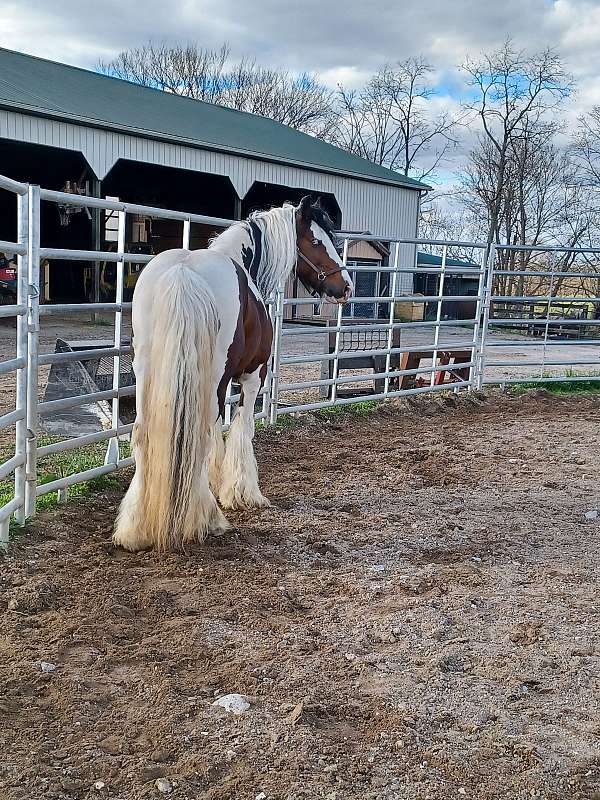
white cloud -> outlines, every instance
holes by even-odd
[[[357,89],[364,85],[372,74],[372,70],[365,70],[355,66],[341,66],[324,70],[320,72],[320,78],[326,85],[334,88],[341,84],[348,89]]]

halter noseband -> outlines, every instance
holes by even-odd
[[[325,281],[330,277],[339,273],[343,272],[346,267],[342,265],[326,273],[322,268],[320,269],[305,256],[301,251],[299,247],[297,247],[297,255],[317,274],[318,284],[316,289],[305,287],[310,291],[313,297],[320,296],[320,290]],[[298,274],[296,269],[297,276],[300,277]]]

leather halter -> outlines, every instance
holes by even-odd
[[[321,268],[318,267],[302,253],[299,247],[297,247],[297,255],[317,274],[318,282],[317,288],[307,286],[298,274],[296,265],[296,275],[302,282],[313,297],[321,296],[320,290],[327,279],[332,276],[342,272],[347,268],[343,265],[328,272],[326,272]]]

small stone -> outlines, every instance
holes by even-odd
[[[260,792],[260,793],[256,795],[255,800],[266,800],[267,796],[264,792]]]
[[[105,782],[99,780],[94,783],[94,787],[97,791],[101,791],[106,786]]]
[[[597,519],[599,515],[599,511],[596,509],[589,511],[585,513],[585,519],[589,521],[593,521]]]
[[[170,756],[168,752],[164,750],[159,749],[155,749],[150,756],[151,760],[157,763],[163,762],[168,760]]]
[[[143,782],[154,781],[157,779],[163,778],[166,770],[165,767],[156,765],[144,767],[140,769],[139,776]]]
[[[462,787],[461,786],[458,790],[458,793],[463,796],[466,795],[466,790]]]
[[[19,605],[18,600],[15,598],[11,598],[8,602],[7,607],[9,611],[14,611],[18,609]]]
[[[121,752],[120,741],[118,737],[114,736],[107,737],[99,743],[100,748],[106,753],[113,755],[117,755]]]
[[[287,718],[287,720],[291,725],[295,725],[301,718],[303,714],[305,705],[305,701],[303,700],[298,703],[290,713]]]
[[[250,708],[250,704],[247,699],[247,698],[242,695],[235,693],[222,696],[211,705],[221,707],[227,711],[238,715],[244,713]]]
[[[173,784],[169,779],[161,777],[155,781],[155,786],[158,791],[165,794],[171,793],[173,790]]]
[[[43,673],[49,673],[54,672],[57,668],[55,664],[49,662],[41,661],[40,664],[40,668]]]

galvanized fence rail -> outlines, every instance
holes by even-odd
[[[600,378],[600,248],[563,248],[551,246],[530,246],[494,244],[490,252],[490,263],[484,294],[484,312],[480,348],[480,375],[479,386],[520,384],[533,381],[547,383],[569,381],[577,382]],[[569,269],[556,268],[551,262],[544,270],[537,268],[535,260],[524,269],[502,267],[498,260],[501,253],[514,255],[514,263],[518,264],[520,256],[535,257],[542,260],[558,256],[570,258]],[[523,292],[509,295],[501,293],[502,284],[507,278],[519,281],[524,288]],[[587,294],[561,294],[562,283],[574,281],[586,288]],[[516,306],[516,313],[507,316],[506,308]],[[577,258],[584,261],[583,268],[577,268]],[[527,286],[538,281],[538,290]],[[506,336],[509,331],[514,332],[511,339]]]
[[[589,266],[576,272],[533,269],[518,272],[521,282],[540,277],[551,283],[545,292],[504,295],[497,289],[506,271],[499,266],[498,253],[509,246],[459,242],[344,234],[343,259],[355,276],[363,272],[374,274],[375,295],[355,298],[350,314],[341,306],[322,306],[334,311],[327,324],[314,325],[315,320],[289,319],[291,310],[314,304],[312,298],[287,296],[282,285],[268,302],[274,329],[273,354],[255,418],[271,425],[282,415],[356,403],[433,392],[471,390],[490,384],[506,384],[531,380],[588,379],[600,370],[600,339],[564,333],[600,325],[600,319],[574,319],[572,315],[557,317],[550,314],[558,302],[568,309],[582,303],[581,296],[553,294],[553,286],[565,276],[598,279],[589,262],[600,258],[600,251],[581,248]],[[124,301],[124,279],[126,264],[145,264],[151,256],[126,252],[127,217],[138,214],[181,222],[181,246],[189,248],[192,224],[210,225],[215,230],[234,224],[231,220],[45,190],[0,177],[0,190],[13,193],[17,207],[17,241],[0,243],[0,251],[17,257],[17,299],[15,305],[0,305],[0,317],[16,318],[15,356],[0,363],[0,376],[15,376],[14,406],[0,417],[0,430],[10,431],[10,450],[0,468],[0,480],[4,482],[14,473],[14,490],[0,509],[0,543],[7,543],[11,516],[21,523],[35,514],[37,497],[56,491],[62,500],[70,487],[134,464],[120,444],[129,440],[133,425],[122,421],[121,400],[135,393],[135,386],[121,386],[121,363],[133,351],[122,335],[131,304]],[[118,213],[117,251],[90,251],[44,247],[40,237],[41,203],[76,205]],[[116,265],[115,302],[40,304],[40,262],[44,261],[111,262]],[[49,318],[93,313],[112,315],[114,334],[109,346],[74,352],[40,352],[40,329]],[[113,358],[111,388],[50,400],[40,400],[41,368],[101,356]],[[110,423],[106,429],[46,443],[40,441],[40,415],[71,409],[92,403],[111,403]],[[43,483],[40,479],[38,460],[99,443],[107,443],[103,463]],[[390,249],[388,264],[347,264],[350,245],[354,241],[386,241]],[[474,294],[447,293],[448,282],[467,273],[477,287]],[[520,313],[502,317],[496,312],[508,303],[540,310],[545,303],[546,314],[534,318]],[[434,276],[434,292],[427,294],[404,288],[418,276]],[[417,265],[417,248],[426,246],[439,253],[439,265]],[[239,395],[230,385],[227,397],[225,427],[229,425]],[[382,318],[370,320],[359,318],[367,305],[384,312]],[[456,319],[452,312],[460,303],[470,311],[466,318]],[[453,260],[466,250],[473,255],[466,267]],[[452,383],[443,382],[444,375],[453,375]],[[347,336],[358,347],[346,347]],[[523,359],[522,349],[533,355]],[[448,363],[449,354],[459,357]],[[538,339],[529,338],[533,329]]]
[[[283,326],[283,308],[308,305],[305,297],[285,298],[280,290],[276,306],[276,347],[274,355],[271,423],[281,414],[318,410],[331,406],[448,390],[448,385],[436,383],[436,375],[450,371],[448,365],[437,363],[440,350],[470,350],[470,358],[451,364],[453,373],[468,370],[468,377],[454,382],[450,388],[454,390],[474,388],[478,377],[478,339],[486,264],[487,248],[479,242],[448,242],[400,238],[391,241],[390,265],[382,267],[372,265],[351,267],[353,272],[369,272],[389,276],[388,289],[384,294],[356,298],[353,305],[376,304],[389,307],[386,320],[361,325],[344,324],[343,307],[338,305],[334,326],[312,327]],[[465,267],[447,264],[448,250],[468,247],[480,253],[478,268],[469,268],[469,274],[478,279],[477,295],[443,295],[445,276],[465,273]],[[453,304],[466,301],[474,304],[473,317],[460,320],[461,329],[468,328],[464,341],[452,341],[443,338],[445,328],[456,327],[456,321],[442,318],[442,304]],[[366,333],[373,331],[387,331],[386,347],[343,352],[340,344],[344,333]],[[432,295],[397,293],[397,286],[400,275],[438,275],[438,291]],[[286,367],[324,363],[333,362],[332,377],[285,381]],[[342,376],[340,372],[340,362],[385,357],[385,368]],[[432,319],[400,320],[396,313],[399,304],[412,304],[423,307],[435,305],[435,313]],[[441,263],[439,267],[419,267],[416,262],[416,249],[418,245],[438,246],[441,250]],[[302,337],[325,340],[335,333],[335,345],[332,352],[325,352],[321,342],[312,350],[306,353],[306,348],[289,346],[290,353],[283,353],[282,343],[298,343]],[[410,353],[431,355],[413,368],[392,367],[392,357]],[[327,399],[296,402],[289,397],[316,388],[331,389]],[[393,346],[394,331],[425,333],[418,343]],[[378,236],[352,235],[344,239],[343,262],[347,262],[349,242],[353,240],[382,241]],[[399,379],[409,377],[427,376],[425,385],[402,389]],[[414,252],[412,263],[404,263],[399,252],[408,245]],[[352,396],[340,397],[340,387],[357,387]],[[383,391],[374,391],[367,385],[383,380]]]

